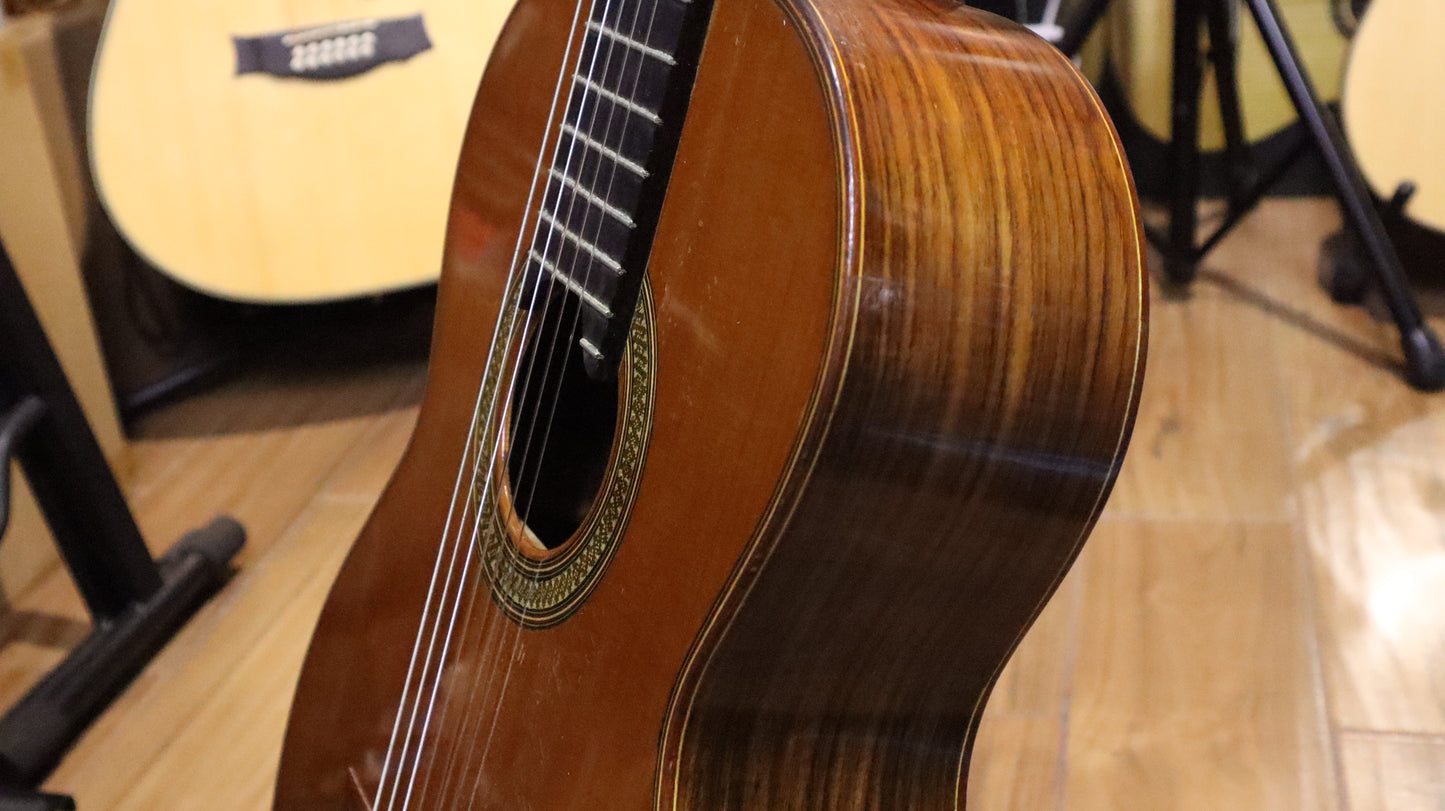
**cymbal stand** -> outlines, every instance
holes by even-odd
[[[1241,0],[1254,20],[1305,130],[1299,142],[1285,157],[1259,175],[1257,181],[1243,133],[1236,72],[1235,0],[1175,0],[1171,134],[1168,155],[1170,174],[1167,185],[1168,230],[1162,234],[1147,228],[1150,239],[1164,255],[1166,278],[1183,285],[1193,281],[1199,262],[1260,200],[1312,146],[1321,156],[1347,226],[1356,236],[1400,336],[1405,361],[1404,376],[1414,388],[1425,391],[1445,390],[1445,351],[1423,317],[1396,252],[1334,115],[1323,107],[1273,0]],[[1202,87],[1201,26],[1209,26],[1209,58],[1214,71],[1226,141],[1228,209],[1222,224],[1200,243],[1195,240],[1199,191],[1199,111]],[[1111,0],[1084,0],[1057,40],[1058,47],[1072,58],[1098,23]]]

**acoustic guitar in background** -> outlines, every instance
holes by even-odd
[[[1408,199],[1394,200],[1405,218],[1445,235],[1445,4],[1437,0],[1372,0],[1361,16],[1351,48],[1342,91],[1342,116],[1344,128],[1361,170],[1374,193],[1383,200],[1393,200],[1401,183],[1409,182],[1415,186]]]
[[[742,810],[931,811],[962,808],[972,745],[989,689],[1091,531],[1121,463],[1142,382],[1148,296],[1136,203],[1120,145],[1091,88],[1062,54],[1015,23],[938,0],[522,0],[499,40],[471,114],[454,192],[428,383],[412,442],[330,591],[298,683],[274,798],[278,811]]]
[[[111,217],[132,246],[154,266],[192,288],[227,299],[266,303],[314,302],[380,293],[433,282],[439,274],[447,208],[468,112],[491,48],[512,5],[507,0],[117,0],[110,7],[93,71],[89,135],[95,185]]]

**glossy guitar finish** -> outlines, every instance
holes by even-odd
[[[990,685],[1077,553],[1102,506],[1126,446],[1144,368],[1146,282],[1132,185],[1112,128],[1075,69],[1042,41],[990,15],[919,0],[717,0],[648,270],[650,349],[628,355],[651,372],[645,461],[615,552],[581,606],[546,628],[523,628],[477,578],[482,596],[461,606],[410,798],[376,808],[599,809],[961,808],[969,751]],[[312,643],[293,710],[276,795],[277,809],[368,808],[387,765],[388,746],[489,347],[526,207],[573,13],[566,0],[524,0],[503,32],[477,98],[455,191],[429,387],[411,447],[339,576]]]

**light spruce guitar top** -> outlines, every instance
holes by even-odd
[[[468,114],[483,70],[511,4],[508,0],[135,0],[117,0],[110,8],[94,70],[89,131],[94,178],[102,201],[124,237],[152,264],[190,287],[222,298],[263,303],[304,303],[369,295],[426,284],[439,275],[449,199]]]
[[[1376,195],[1389,200],[1401,182],[1410,181],[1417,185],[1403,212],[1412,219],[1435,230],[1445,232],[1445,173],[1441,158],[1445,151],[1445,62],[1445,5],[1436,0],[1373,0],[1361,19],[1353,42],[1342,93],[1342,119],[1362,172]]]

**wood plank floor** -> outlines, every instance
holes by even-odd
[[[1150,365],[1134,445],[1108,512],[1077,565],[1006,671],[986,715],[969,790],[970,809],[1289,809],[1441,811],[1445,806],[1445,397],[1415,395],[1385,368],[1399,354],[1391,330],[1373,308],[1335,308],[1316,285],[1319,244],[1340,222],[1328,200],[1270,201],[1210,256],[1200,280],[1185,297],[1155,291]],[[257,372],[156,415],[142,426],[130,494],[146,536],[163,545],[217,511],[236,515],[252,533],[235,580],[195,618],[76,746],[47,785],[76,795],[82,809],[252,809],[267,807],[290,691],[315,615],[342,555],[405,445],[425,375],[421,364],[395,363],[309,373]],[[58,570],[17,596],[0,624],[0,701],[10,701],[84,633],[83,610]],[[1437,327],[1445,328],[1445,295],[1425,301]]]

